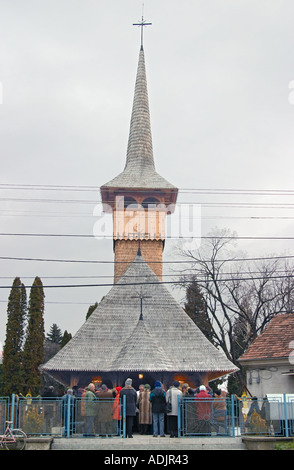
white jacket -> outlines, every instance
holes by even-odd
[[[182,392],[177,388],[173,386],[171,386],[167,392],[166,397],[166,402],[170,401],[172,405],[172,409],[170,413],[167,413],[167,415],[171,416],[178,416],[178,400],[182,401],[181,400],[182,396]],[[180,399],[177,398],[180,396]]]

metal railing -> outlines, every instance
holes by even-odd
[[[0,434],[3,434],[5,430],[5,423],[7,419],[8,421],[9,411],[9,397],[1,397],[0,400]]]
[[[86,398],[76,398],[70,395],[60,398],[33,397],[25,398],[12,395],[11,399],[0,398],[0,429],[3,428],[7,419],[12,420],[12,428],[20,428],[28,435],[39,435],[46,436],[63,437],[120,436],[125,437],[126,433],[125,400],[111,398],[97,399],[95,400],[90,413]]]
[[[184,397],[179,404],[178,427],[178,436],[231,436],[256,435],[286,437],[290,437],[294,436],[294,395],[288,395],[284,394],[274,395],[269,394],[264,398],[247,398],[241,399],[233,395],[228,398],[210,398]]]
[[[210,398],[200,399],[196,397],[183,397],[178,404],[178,437],[216,436],[221,437],[227,436],[231,437],[249,435],[253,435],[294,437],[294,395],[278,394],[255,399],[240,398],[233,395],[226,398]],[[34,397],[24,398],[13,395],[9,397],[0,397],[0,431],[4,432],[5,420],[11,420],[13,428],[21,428],[28,435],[44,435],[58,437],[113,437],[117,436],[126,437],[126,400],[107,398],[95,400],[91,412],[86,409],[86,400],[68,395],[62,398],[47,398]],[[169,433],[168,427],[165,432]]]
[[[70,413],[68,413],[68,405],[66,409],[66,417],[65,421],[66,433],[75,437],[89,437],[93,436],[106,437],[110,437],[124,435],[125,431],[124,427],[125,419],[123,410],[125,409],[121,399],[104,398],[95,400],[95,402],[91,404],[91,412],[88,414],[86,407],[87,404],[83,398],[79,398],[71,401]]]
[[[235,402],[234,398],[199,398],[191,396],[193,397],[184,397],[179,402],[178,427],[178,435],[187,437],[204,436],[235,436],[236,418]]]
[[[253,399],[238,400],[238,419],[241,435],[254,435],[258,434],[263,435],[283,437],[290,437],[294,436],[294,395],[286,394],[269,394],[262,398],[258,398],[254,397]]]

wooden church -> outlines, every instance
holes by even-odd
[[[101,194],[104,210],[113,213],[114,274],[114,285],[92,314],[66,346],[40,368],[62,383],[72,386],[85,386],[93,380],[105,383],[110,387],[123,386],[125,379],[131,377],[135,386],[148,382],[152,387],[156,379],[168,387],[175,379],[186,382],[195,387],[238,370],[227,358],[224,352],[210,343],[171,294],[162,281],[162,258],[166,236],[165,231],[166,217],[171,217],[176,203],[178,189],[158,174],[155,169],[153,154],[144,51],[141,43],[125,167],[119,175],[101,187]]]

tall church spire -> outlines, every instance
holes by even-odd
[[[147,171],[153,172],[155,169],[153,154],[152,140],[150,118],[147,86],[144,51],[141,47],[139,58],[132,111],[126,161],[125,170],[129,171],[133,171],[138,174]]]
[[[110,181],[104,184],[101,188],[102,201],[107,203],[113,199],[112,191],[122,189],[141,189],[147,191],[145,189],[165,191],[169,193],[168,200],[169,203],[175,203],[177,196],[177,188],[156,172],[153,153],[148,94],[147,86],[144,48],[140,48],[132,111],[126,159],[124,170],[120,174]]]
[[[139,56],[139,60],[136,79],[135,90],[132,112],[129,137],[125,169],[136,170],[140,169],[141,172],[148,168],[154,172],[155,168],[153,156],[152,140],[150,120],[149,105],[146,74],[145,63],[145,59],[143,47],[143,31],[146,26],[152,25],[152,23],[146,23],[142,13],[142,18],[141,22],[132,24],[141,28],[141,46]]]

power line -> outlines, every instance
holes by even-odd
[[[92,214],[90,215],[86,213],[79,213],[57,212],[45,213],[45,215],[43,211],[34,211],[10,210],[12,209],[2,210],[0,208],[0,216],[4,218],[13,217],[20,217],[53,218],[87,218],[92,219],[98,217]],[[209,220],[213,219],[236,220],[250,220],[248,219],[257,220],[293,220],[294,216],[233,216],[227,215],[223,216],[215,215],[202,215],[198,217],[183,217],[192,220]]]
[[[294,195],[294,189],[259,189],[223,188],[178,188],[178,192],[198,194],[228,194],[251,195]],[[24,190],[69,191],[100,191],[101,187],[93,185],[58,185],[42,184],[0,183],[0,189],[6,190],[10,189],[15,190]],[[117,189],[116,192],[125,192],[125,189]],[[144,193],[144,190],[140,191]]]
[[[66,259],[35,258],[29,257],[18,257],[0,256],[0,259],[5,260],[25,261],[48,262],[72,263],[99,264],[127,264],[132,262],[140,264],[145,262],[155,264],[176,264],[197,263],[197,259],[191,260],[169,260],[157,261],[151,260],[135,261],[131,260],[127,261],[121,261],[99,260],[88,260]],[[256,257],[246,258],[242,258],[220,259],[213,261],[218,263],[229,262],[256,261],[260,261],[284,259],[290,259],[294,258],[294,255],[283,255],[279,256]],[[208,263],[212,261],[208,259],[200,261]]]
[[[191,206],[195,205],[203,207],[215,207],[248,208],[277,208],[290,209],[294,208],[294,203],[283,203],[249,202],[211,202],[201,201],[197,202],[193,201],[179,201],[175,204],[171,204],[178,206],[187,205]],[[86,204],[93,205],[102,204],[102,200],[72,199],[34,198],[13,198],[1,197],[0,201],[9,202],[34,202],[38,203],[71,204]],[[116,201],[112,200],[108,200],[107,204],[115,203]]]
[[[49,304],[67,305],[85,305],[89,306],[93,304],[90,302],[75,302],[57,301],[46,301],[46,305]],[[8,300],[0,300],[0,303],[8,303]]]
[[[0,236],[17,237],[35,237],[72,238],[95,238],[104,239],[109,238],[104,235],[84,234],[74,234],[34,233],[0,233]],[[294,237],[286,236],[282,237],[274,236],[223,236],[222,239],[225,240],[294,240]],[[212,240],[218,237],[214,236],[168,236],[159,239],[167,238],[165,239],[188,240],[194,239],[205,240]]]
[[[118,287],[123,288],[127,286],[144,286],[148,285],[171,284],[183,284],[183,281],[159,281],[129,282],[120,284],[119,282],[115,283],[86,284],[75,284],[53,285],[47,285],[37,286],[33,285],[29,288],[42,288],[46,289],[53,288],[80,288],[103,287]],[[265,278],[262,276],[256,276],[258,277],[234,278],[219,278],[217,282],[246,281],[258,280],[262,280]],[[290,274],[283,276],[270,276],[269,280],[270,279],[280,279],[287,278],[292,279],[294,278],[294,274]],[[23,287],[21,286],[4,286],[0,285],[0,289],[18,289]],[[213,280],[205,278],[206,279],[197,279],[197,282],[213,282]]]
[[[68,279],[112,279],[115,275],[103,274],[101,275],[86,275],[74,276],[70,275],[58,276],[42,276],[42,280],[46,279],[56,279],[54,280],[63,279],[61,280]],[[261,271],[249,271],[227,272],[220,272],[219,275],[225,275],[229,276],[240,275],[249,275],[257,274],[266,276],[269,272],[260,270]],[[162,278],[172,278],[189,277],[193,276],[193,272],[187,273],[179,272],[175,272],[171,274],[162,274]],[[124,278],[132,279],[149,278],[153,278],[153,275],[130,275],[124,274]],[[15,279],[16,276],[0,276],[0,279]],[[289,270],[275,270],[275,273],[285,273],[289,274]],[[35,279],[36,276],[19,276],[23,279]],[[186,281],[186,279],[183,280]]]

